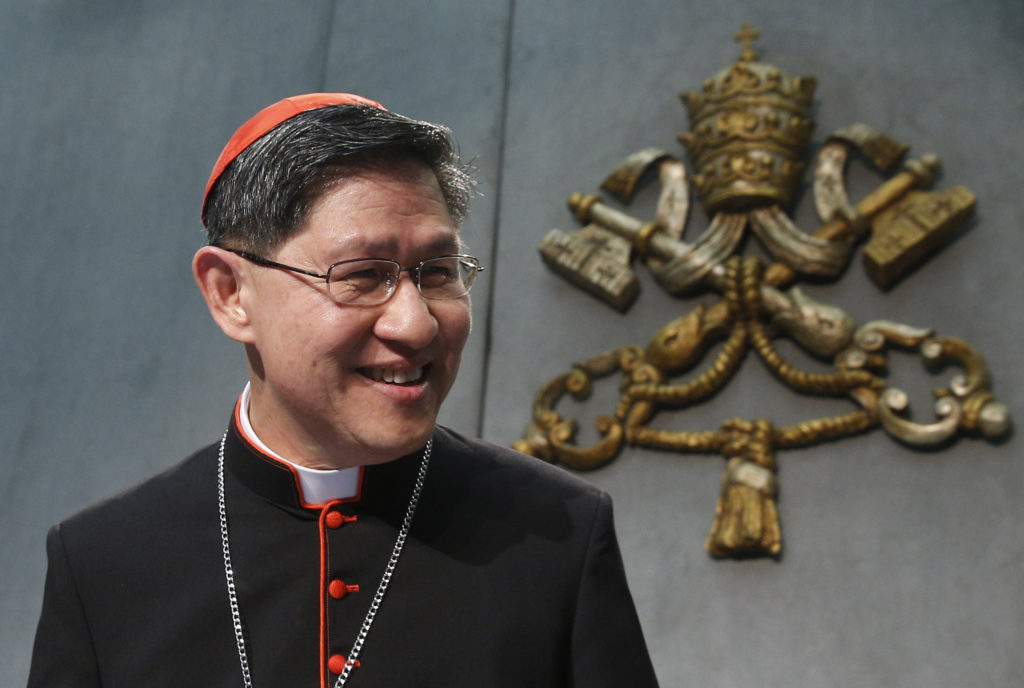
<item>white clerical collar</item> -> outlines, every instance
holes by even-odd
[[[241,395],[238,412],[240,429],[249,441],[266,454],[292,467],[298,476],[302,494],[302,501],[311,505],[323,505],[333,500],[354,498],[359,494],[361,467],[357,466],[341,469],[314,469],[299,465],[283,457],[266,446],[252,428],[249,417],[250,384],[247,383]]]

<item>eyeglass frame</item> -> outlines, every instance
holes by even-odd
[[[246,250],[222,246],[216,247],[239,256],[248,261],[260,266],[278,268],[324,280],[329,294],[333,300],[340,305],[366,306],[368,307],[381,305],[389,301],[397,290],[402,271],[408,273],[420,295],[429,300],[454,300],[468,295],[477,273],[485,270],[476,257],[468,254],[447,254],[426,258],[414,266],[404,267],[396,260],[386,258],[366,257],[342,260],[329,265],[326,273],[322,274],[277,262]],[[346,264],[372,260],[390,263],[398,267],[397,275],[385,298],[379,302],[367,304],[347,303],[334,298],[330,285],[330,274],[337,266]],[[444,258],[468,259],[472,261],[474,280],[462,295],[451,297],[440,297],[423,294],[420,279],[420,271],[425,263]]]

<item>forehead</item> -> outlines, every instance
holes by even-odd
[[[339,259],[368,256],[387,257],[405,252],[451,252],[459,247],[458,233],[435,174],[428,166],[413,158],[340,169],[312,203],[292,240],[310,249],[315,245],[320,254]]]

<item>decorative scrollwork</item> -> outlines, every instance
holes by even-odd
[[[955,435],[963,415],[961,405],[948,398],[940,398],[935,405],[935,413],[941,420],[932,424],[918,424],[902,418],[898,415],[906,410],[909,404],[907,394],[899,389],[891,388],[885,391],[880,400],[879,414],[883,427],[893,436],[909,444],[926,447],[940,444]]]

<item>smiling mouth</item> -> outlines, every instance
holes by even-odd
[[[423,381],[425,368],[421,367],[410,370],[396,370],[380,367],[374,367],[370,368],[360,368],[359,372],[365,376],[377,382],[382,382],[387,384],[402,385],[413,385],[418,384]]]

